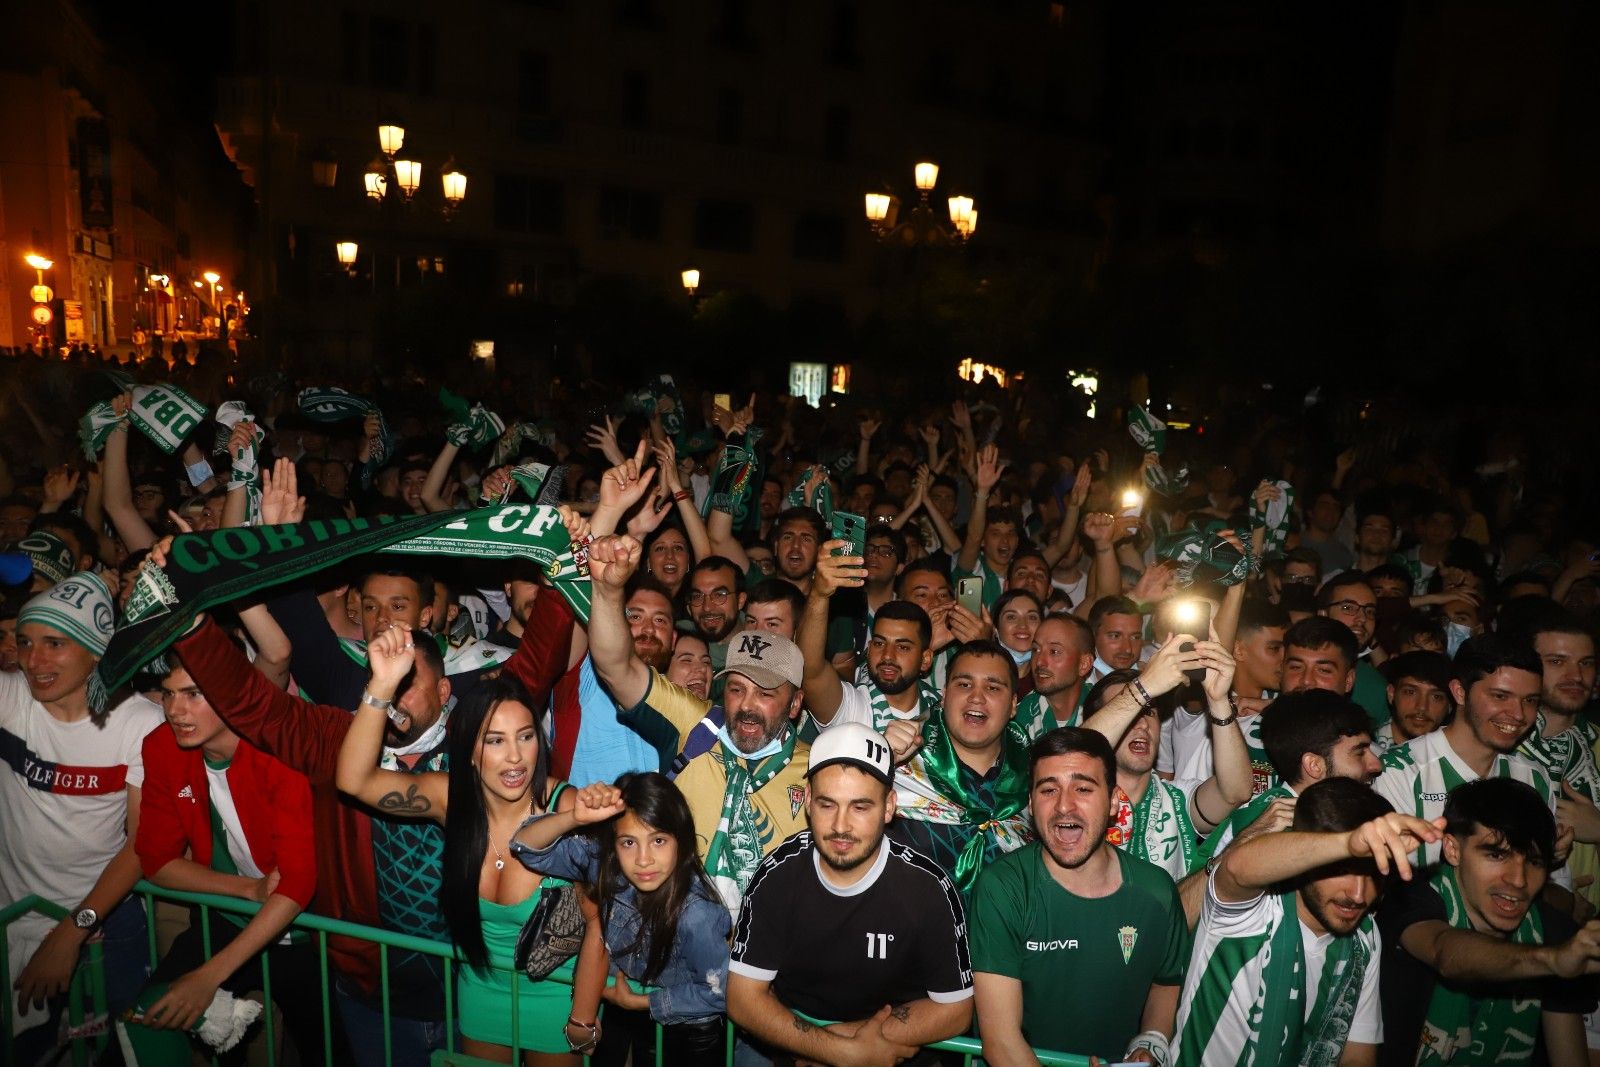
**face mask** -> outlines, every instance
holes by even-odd
[[[726,723],[719,730],[719,739],[728,752],[746,760],[757,761],[773,755],[782,750],[784,735],[781,733],[761,749],[754,753],[746,754],[735,745],[730,735]]]
[[[1448,622],[1445,627],[1447,654],[1453,659],[1462,644],[1472,637],[1472,631],[1466,625],[1454,622]]]
[[[1024,652],[1019,652],[1007,647],[1006,650],[1009,654],[1018,668],[1026,666],[1031,660],[1033,653],[1031,648]]]

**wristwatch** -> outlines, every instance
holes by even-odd
[[[97,931],[101,924],[101,918],[95,908],[83,907],[73,914],[72,919],[75,927],[90,933]]]

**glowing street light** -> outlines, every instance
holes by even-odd
[[[404,143],[405,131],[402,126],[390,124],[386,124],[378,126],[378,136],[380,149],[386,158],[392,160],[401,149]]]
[[[468,177],[456,165],[453,159],[446,163],[441,178],[443,195],[446,203],[446,212],[450,213],[457,209],[466,194]]]
[[[700,284],[701,272],[695,268],[687,268],[680,273],[683,287],[692,298],[695,294]]]
[[[947,197],[949,222],[948,226],[930,205],[930,194],[937,184],[940,168],[933,161],[922,161],[913,165],[914,183],[919,195],[918,202],[902,222],[899,216],[899,200],[890,192],[874,191],[865,193],[863,202],[866,220],[878,239],[893,237],[908,245],[964,243],[976,230],[977,209],[972,197],[959,194]]]
[[[358,253],[358,244],[354,241],[341,241],[336,243],[336,253],[339,263],[348,271],[353,272]]]
[[[421,183],[421,175],[422,165],[419,161],[399,159],[394,162],[396,179],[402,193],[407,201],[411,200]]]

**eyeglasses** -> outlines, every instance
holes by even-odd
[[[1352,616],[1361,615],[1370,619],[1375,619],[1377,612],[1376,605],[1365,605],[1352,600],[1344,600],[1332,603],[1328,607],[1346,616]]]
[[[864,556],[895,556],[896,554],[894,547],[888,544],[867,544],[864,549]]]
[[[698,605],[708,601],[714,604],[725,603],[731,595],[730,589],[719,588],[708,593],[701,591],[691,591],[688,597],[688,602],[692,605]]]

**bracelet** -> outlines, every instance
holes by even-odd
[[[361,696],[361,703],[385,711],[392,709],[393,705],[393,699],[387,699],[379,698],[370,693],[370,691],[364,689]]]
[[[692,494],[686,489],[681,489],[673,494],[673,500],[676,502],[681,502],[690,498]]]
[[[587,1030],[590,1034],[586,1041],[574,1043],[569,1035],[566,1038],[570,1050],[575,1053],[584,1053],[593,1049],[598,1044],[598,1020],[593,1023],[583,1023],[569,1016],[566,1026]]]
[[[1239,718],[1239,709],[1233,694],[1229,693],[1227,697],[1230,708],[1230,714],[1224,718],[1217,718],[1211,715],[1208,705],[1207,712],[1207,717],[1212,726],[1225,727],[1234,723]]]
[[[1142,708],[1148,708],[1154,703],[1154,699],[1150,694],[1139,678],[1135,678],[1130,682],[1130,687],[1139,701]]]

